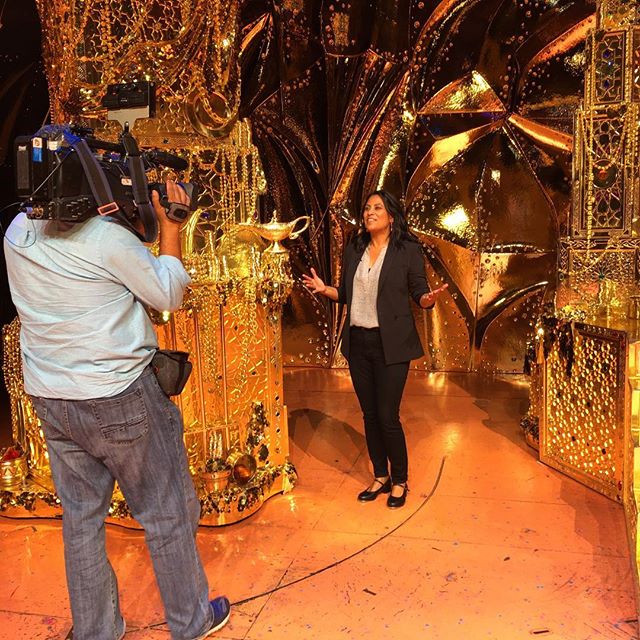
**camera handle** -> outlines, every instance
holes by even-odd
[[[85,140],[80,138],[70,144],[78,155],[88,181],[92,193],[97,204],[97,210],[100,215],[112,215],[125,223],[127,227],[139,235],[115,201],[109,184],[106,177]],[[148,225],[149,214],[143,219],[145,231],[143,240],[147,242],[153,242],[157,236],[158,226],[157,219],[145,193],[152,223]],[[139,180],[134,173],[136,162],[133,166],[129,163],[134,194],[140,185]],[[139,169],[142,173],[144,187],[146,192],[146,176],[142,167],[142,159],[138,156]]]
[[[142,158],[137,142],[127,128],[121,135],[120,140],[125,149],[126,157],[132,183],[132,188],[134,200],[144,227],[144,240],[147,242],[153,242],[157,238],[158,230],[158,221],[152,205],[149,200],[149,193],[147,180]]]

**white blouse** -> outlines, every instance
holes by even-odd
[[[379,277],[387,248],[386,246],[381,250],[374,264],[370,266],[370,253],[368,245],[361,258],[354,276],[353,287],[353,292],[350,313],[350,326],[354,326],[366,328],[379,328],[377,309],[377,298]]]

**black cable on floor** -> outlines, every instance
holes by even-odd
[[[11,516],[4,514],[0,514],[0,518],[8,520],[21,521],[47,521],[51,520],[56,521],[62,521],[62,515],[42,516],[35,516],[37,515],[29,516]]]
[[[442,457],[440,467],[433,486],[428,494],[418,508],[404,520],[395,527],[371,543],[351,554],[333,563],[290,582],[278,586],[262,593],[231,603],[231,606],[237,606],[242,605],[262,597],[270,595],[278,591],[292,586],[316,576],[324,572],[334,568],[363,553],[381,542],[397,531],[413,518],[426,504],[434,494],[440,482],[442,475],[446,458]],[[166,622],[159,622],[140,629],[153,629],[164,625]]]
[[[441,461],[438,473],[434,483],[430,491],[416,510],[405,519],[392,529],[366,546],[343,558],[333,563],[290,582],[280,585],[269,590],[232,603],[231,606],[239,606],[260,598],[264,597],[314,577],[338,566],[348,561],[370,549],[384,540],[396,532],[418,514],[431,498],[434,494],[438,487],[443,473],[446,458],[444,456]],[[34,520],[59,519],[59,516],[45,517],[15,517],[2,515],[1,517],[14,520]],[[165,625],[164,621],[136,629],[136,631],[148,629],[152,629]],[[115,523],[106,523],[110,525],[136,531],[141,531],[140,529],[136,529]],[[208,525],[208,527],[213,527],[216,525]]]
[[[433,486],[429,493],[417,509],[404,520],[395,527],[380,537],[364,547],[346,557],[302,577],[282,585],[276,587],[270,590],[244,599],[233,603],[232,606],[238,606],[271,594],[285,588],[289,587],[316,576],[326,571],[336,567],[361,554],[378,544],[397,531],[413,518],[426,504],[434,494],[439,484],[444,468],[445,459],[443,456],[440,466],[439,471]]]
[[[16,521],[51,521],[62,522],[62,515],[60,514],[48,516],[40,516],[36,515],[28,516],[12,516],[0,513],[0,518]],[[109,527],[113,527],[122,529],[133,532],[144,533],[144,529],[140,526],[130,526],[117,522],[109,521],[104,524]],[[198,523],[198,528],[207,529],[219,529],[221,525],[207,524],[202,524]]]

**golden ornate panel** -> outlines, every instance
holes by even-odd
[[[610,31],[595,43],[594,59],[596,63],[594,70],[595,72],[592,99],[594,103],[603,104],[619,102],[625,100],[625,86],[624,77],[626,52],[625,31]]]
[[[625,458],[628,452],[628,432],[626,420],[627,390],[625,377],[627,360],[627,341],[626,332],[578,323],[568,323],[546,329],[547,352],[544,368],[544,407],[540,429],[540,460],[615,500],[622,503],[624,492],[624,473],[627,463]]]

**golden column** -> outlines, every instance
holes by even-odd
[[[569,235],[561,242],[559,306],[568,303],[591,316],[626,316],[629,299],[639,293],[638,289],[640,188],[639,159],[638,155],[640,99],[640,29],[637,3],[626,0],[605,0],[599,5],[596,26],[588,41],[588,62],[585,84],[583,107],[577,111],[575,121],[573,179],[573,205]]]
[[[637,340],[636,297],[638,292],[640,255],[639,219],[640,207],[639,143],[640,99],[640,28],[636,3],[615,0],[602,2],[598,8],[596,27],[590,35],[584,101],[575,118],[573,206],[568,236],[561,240],[560,276],[555,316],[544,319],[538,331],[538,364],[543,365],[544,375],[535,375],[532,399],[540,412],[540,453],[543,460],[620,502],[625,499],[625,480],[629,472],[628,400],[626,383],[628,346]]]

